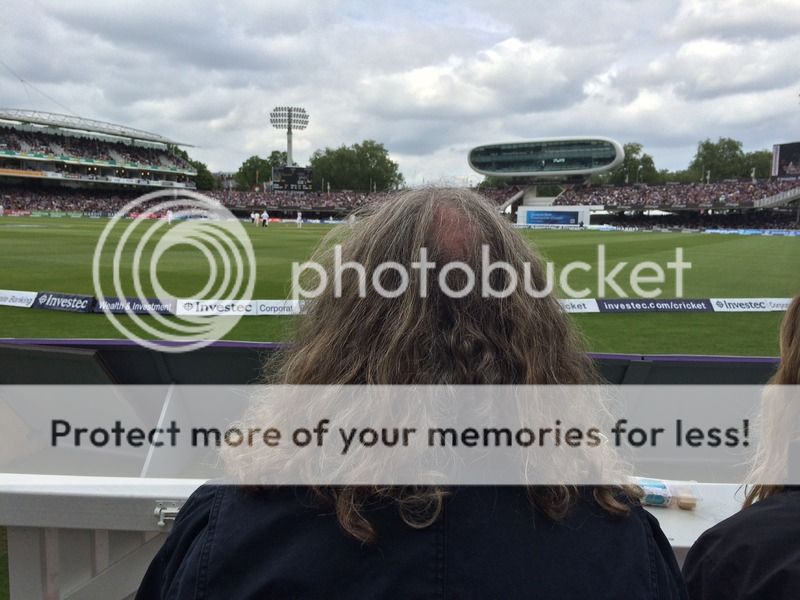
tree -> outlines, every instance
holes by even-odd
[[[621,166],[611,172],[592,176],[591,182],[596,185],[633,183],[639,182],[651,184],[706,182],[706,173],[711,173],[711,182],[732,178],[742,179],[751,177],[751,172],[754,167],[756,178],[768,178],[771,172],[772,152],[768,150],[762,150],[744,153],[740,141],[730,138],[719,138],[717,143],[707,139],[698,143],[697,151],[687,169],[672,171],[666,169],[658,170],[651,155],[642,152],[642,145],[634,142],[624,144],[625,157]]]
[[[655,165],[653,157],[645,152],[641,157],[639,165],[637,167],[637,178],[639,182],[644,183],[653,184],[662,183],[660,174]]]
[[[197,172],[197,175],[195,179],[197,190],[204,191],[214,190],[216,187],[216,180],[205,163],[189,159],[188,161]]]
[[[719,138],[717,142],[713,142],[709,139],[699,142],[696,154],[689,166],[689,170],[696,175],[696,181],[705,181],[710,171],[710,181],[720,181],[725,179],[745,177],[749,175],[741,142],[731,138]]]
[[[592,178],[594,183],[608,183],[619,185],[627,183],[631,184],[640,183],[656,184],[662,182],[662,175],[657,169],[651,155],[644,153],[642,144],[635,142],[624,143],[624,158],[622,164],[617,168],[609,173]]]
[[[509,186],[509,179],[504,177],[490,176],[485,176],[484,179],[476,186],[480,189],[495,189],[504,188]]]
[[[237,188],[243,191],[251,191],[265,182],[271,180],[272,167],[269,161],[256,155],[253,155],[244,161],[234,176]]]
[[[664,170],[661,173],[663,183],[696,183],[700,180],[698,174],[688,169],[674,171]]]
[[[404,184],[404,179],[399,170],[398,164],[391,160],[385,146],[372,140],[365,140],[359,144],[315,151],[311,156],[310,165],[313,170],[313,185],[315,189],[322,189],[324,180],[326,189],[329,184],[331,190],[382,191],[394,189]]]
[[[286,165],[288,159],[286,151],[273,150],[267,159],[272,169],[281,167]],[[271,170],[270,172],[270,178],[271,176]]]
[[[624,156],[622,164],[619,168],[612,173],[612,183],[619,184],[628,183],[632,184],[637,182],[638,169],[641,163],[641,156],[643,148],[642,144],[635,142],[630,142],[623,144]]]
[[[769,150],[759,150],[747,153],[746,152],[744,161],[745,165],[745,177],[750,177],[752,169],[755,169],[755,178],[762,179],[770,177],[772,170],[772,161],[773,153]]]
[[[214,190],[217,186],[216,180],[205,163],[191,159],[187,151],[170,143],[167,147],[168,152],[188,162],[197,172],[195,182],[198,190],[205,191]]]

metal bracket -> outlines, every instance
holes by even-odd
[[[154,515],[157,519],[157,526],[160,528],[167,528],[167,521],[174,521],[176,518],[180,509],[183,505],[185,501],[177,500],[160,500],[155,503]]]

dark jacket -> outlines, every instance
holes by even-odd
[[[273,488],[261,492],[226,486],[203,486],[185,503],[166,542],[147,571],[137,599],[179,599],[200,598],[234,600],[272,598],[500,598],[666,600],[687,598],[675,557],[655,518],[636,506],[627,517],[611,517],[593,501],[589,490],[568,517],[557,524],[533,509],[524,488],[504,487],[475,487],[455,489],[447,499],[442,515],[433,525],[418,530],[402,522],[395,506],[385,503],[368,507],[365,513],[378,532],[375,544],[363,544],[344,534],[330,508],[318,503],[307,489],[299,488]]]
[[[691,548],[684,563],[684,572],[692,600],[738,599],[759,600],[800,599],[800,488],[793,488],[757,502],[706,531]]]

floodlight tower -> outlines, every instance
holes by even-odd
[[[292,151],[292,134],[293,130],[302,130],[307,127],[309,120],[309,116],[305,109],[300,107],[284,106],[276,106],[270,113],[270,123],[277,129],[286,130],[287,134],[287,166],[293,166]]]

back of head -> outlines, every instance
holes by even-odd
[[[368,385],[592,384],[599,379],[573,324],[547,286],[552,279],[539,256],[486,199],[468,190],[430,188],[410,191],[362,211],[354,225],[334,231],[311,260],[321,265],[328,281],[322,292],[306,304],[305,314],[299,318],[293,344],[267,365],[266,381],[277,384]],[[318,493],[332,502],[343,530],[363,541],[373,539],[374,531],[361,509],[377,497],[392,499],[409,525],[421,528],[437,520],[446,491],[436,487],[386,488],[344,486],[317,488]],[[528,487],[534,505],[554,519],[562,518],[580,494],[575,486]],[[625,514],[629,507],[619,496],[638,497],[638,491],[630,487],[598,486],[594,495],[601,507],[611,514]],[[336,263],[351,267],[341,270],[340,286],[336,284]],[[506,266],[490,268],[486,264],[497,262]]]
[[[790,385],[800,385],[800,294],[794,298],[785,314],[780,331],[780,344],[781,364],[771,382],[775,384]]]
[[[484,198],[468,190],[430,188],[410,191],[365,210],[342,237],[336,232],[313,258],[327,270],[329,286],[307,305],[306,315],[301,318],[292,348],[280,357],[268,379],[277,383],[298,384],[573,384],[594,382],[595,374],[579,336],[553,296],[534,297],[524,288],[542,290],[546,288],[544,263],[514,229]],[[354,261],[364,267],[367,283],[361,294],[356,270],[344,271],[340,294],[332,283],[336,244],[340,244],[341,262]],[[507,290],[515,277],[499,267],[487,273],[482,254],[508,265],[516,274],[516,286],[504,297],[486,296],[483,279],[495,290]],[[381,265],[399,265],[409,273],[406,292],[391,298],[371,284],[375,272],[382,290],[395,290],[404,283],[396,268]],[[426,270],[416,267],[425,258],[436,265]],[[466,266],[474,273],[471,289]]]
[[[800,443],[800,408],[794,394],[786,388],[768,389],[761,401],[761,406],[757,421],[760,432],[758,445],[752,458],[748,482],[753,485],[749,489],[744,503],[745,507],[783,491],[786,487],[778,483],[786,480],[791,470],[798,466],[789,464],[800,460],[800,456],[792,456]],[[776,386],[800,385],[800,294],[790,304],[782,321],[779,338],[781,359],[777,370],[769,383]]]

